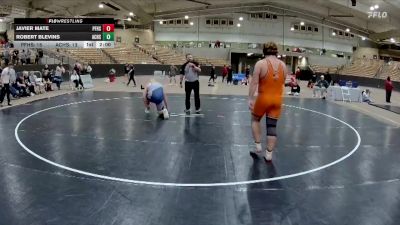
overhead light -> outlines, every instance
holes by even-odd
[[[193,26],[194,24],[194,22],[190,22],[190,25]]]
[[[361,38],[363,41],[367,39],[365,37],[361,37]]]
[[[241,27],[241,24],[239,23],[238,22],[237,27]]]
[[[0,18],[0,22],[3,22],[3,20],[4,19]]]
[[[300,25],[303,26],[306,24],[302,21],[301,23],[300,21]]]
[[[128,21],[132,21],[131,17],[128,17],[127,19]]]
[[[134,13],[132,12],[129,13],[130,16],[134,16]]]
[[[396,42],[394,38],[392,38],[389,40],[393,43],[395,43]]]
[[[253,53],[248,53],[247,56],[249,56],[253,55]]]
[[[347,27],[346,32],[350,32],[350,29],[348,28]]]
[[[336,33],[334,32],[332,32],[332,36],[336,36]]]
[[[243,21],[243,17],[239,17],[239,21]]]
[[[371,6],[370,9],[372,11],[375,9],[374,6]]]
[[[186,20],[190,18],[189,17],[188,15],[184,15],[186,16],[184,17]]]
[[[296,29],[293,27],[292,26],[290,30],[293,31]]]
[[[97,6],[100,8],[104,8],[104,4],[101,3]]]
[[[379,5],[375,5],[374,7],[375,9],[379,9]]]
[[[280,58],[283,56],[279,55],[276,57]]]
[[[159,22],[162,26],[163,22],[163,21],[159,21]]]

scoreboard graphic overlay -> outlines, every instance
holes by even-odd
[[[16,48],[114,48],[114,19],[110,18],[14,18],[14,44]]]

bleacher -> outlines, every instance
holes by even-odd
[[[387,76],[390,76],[393,81],[400,81],[400,62],[393,61],[389,63],[388,62],[387,69],[384,74],[383,72],[381,75],[382,80],[383,79],[386,79]]]
[[[153,59],[152,56],[144,52],[137,48],[133,47],[129,47],[125,45],[119,45],[114,48],[110,49],[104,49],[103,51],[107,53],[118,63],[125,64],[125,63],[134,64],[160,64],[157,60]]]
[[[337,73],[338,69],[338,67],[332,67],[334,66],[328,67],[330,66],[314,65],[310,65],[310,67],[314,73],[319,74],[326,74],[329,70],[329,73]]]
[[[384,65],[384,61],[383,60],[369,59],[355,59],[352,63],[344,67],[340,72],[340,74],[345,75],[360,76],[372,78],[376,76],[380,68]]]
[[[82,62],[86,62],[90,64],[108,64],[113,63],[111,59],[105,54],[103,53],[101,49],[64,49],[63,52],[69,55],[73,58]]]

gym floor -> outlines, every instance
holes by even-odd
[[[400,173],[399,164],[400,128],[343,106],[319,99],[285,98],[285,105],[282,117],[278,124],[279,141],[272,163],[266,163],[261,157],[252,159],[248,150],[254,148],[251,135],[250,117],[245,96],[213,95],[201,95],[202,114],[183,114],[184,94],[169,94],[171,120],[164,121],[158,118],[152,107],[152,114],[145,114],[140,93],[86,91],[60,96],[0,110],[0,180],[0,224],[14,225],[129,224],[207,225],[266,224],[397,224],[400,219]]]

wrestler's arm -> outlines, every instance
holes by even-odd
[[[249,100],[253,100],[254,96],[258,86],[259,82],[260,75],[261,69],[261,61],[260,61],[256,63],[252,77],[250,82],[249,91]]]

